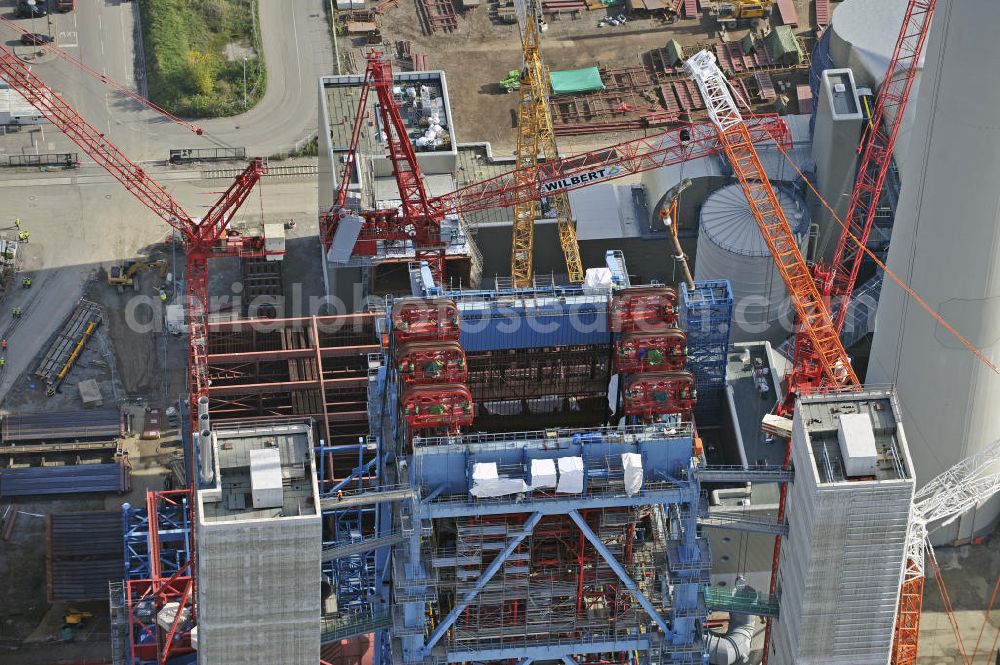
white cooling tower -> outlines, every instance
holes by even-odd
[[[1000,3],[995,0],[939,0],[927,47],[923,86],[918,99],[911,147],[912,167],[904,173],[901,200],[895,221],[888,261],[888,267],[995,363],[1000,361],[1000,126],[997,120],[1000,89],[995,83],[1000,66],[1000,43],[995,34],[1000,21]],[[895,383],[901,404],[919,485],[1000,437],[1000,376],[975,357],[893,282],[886,278],[878,310],[867,384]],[[965,538],[985,530],[1000,514],[1000,495],[939,532],[941,543]]]
[[[788,294],[768,248],[752,215],[740,185],[732,184],[715,191],[702,204],[695,266],[695,280],[728,279],[732,285],[734,300],[734,320],[732,340],[738,342],[764,339],[776,343],[784,339],[790,330]],[[801,198],[777,188],[778,201],[799,241],[800,249],[804,248],[809,228],[809,216]]]

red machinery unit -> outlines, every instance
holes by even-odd
[[[450,433],[457,433],[461,427],[471,425],[473,421],[473,399],[468,387],[460,384],[437,384],[433,385],[411,385],[404,389],[401,402],[402,412],[411,432],[419,430],[446,430]]]
[[[468,369],[464,350],[458,342],[435,342],[409,342],[398,347],[396,351],[396,366],[404,385],[439,383],[465,383],[468,377]]]
[[[624,393],[625,413],[629,416],[635,416],[647,419],[666,414],[681,414],[686,417],[691,413],[697,398],[696,383],[694,375],[688,369],[668,372],[649,372],[635,375],[628,381]]]
[[[454,301],[447,298],[430,299],[416,298],[405,298],[394,301],[391,311],[392,332],[397,345],[415,341],[458,341],[460,332],[458,310]]]
[[[644,372],[656,372],[683,369],[687,356],[686,334],[678,328],[662,325],[658,330],[647,332],[632,331],[623,333],[616,347],[616,369],[618,373],[629,374]]]
[[[663,325],[676,326],[677,320],[677,291],[670,286],[646,286],[619,290],[614,293],[609,313],[611,329],[615,332],[633,331],[637,330],[644,331],[657,328]]]
[[[325,246],[329,247],[340,219],[349,214],[360,214],[364,220],[363,228],[352,255],[373,255],[376,249],[375,240],[413,240],[416,261],[426,261],[437,284],[442,284],[445,270],[445,247],[441,239],[440,227],[444,214],[433,210],[413,144],[409,135],[410,130],[402,116],[399,101],[395,94],[391,61],[378,49],[367,53],[367,66],[361,82],[360,99],[335,204],[321,219]],[[375,91],[378,102],[375,107],[378,118],[377,130],[384,141],[401,201],[399,214],[385,210],[358,212],[347,203],[352,171],[357,167],[356,163],[362,131],[370,125],[367,102],[371,90]]]

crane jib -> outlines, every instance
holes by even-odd
[[[541,196],[548,195],[565,190],[572,189],[602,180],[612,179],[623,174],[621,166],[604,166],[579,173],[541,182],[540,187]]]

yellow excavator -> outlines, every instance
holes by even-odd
[[[92,613],[88,611],[82,611],[74,609],[68,609],[64,615],[63,619],[66,626],[81,626],[86,623],[89,619],[93,617]]]
[[[135,291],[139,290],[138,272],[146,269],[157,270],[161,279],[165,278],[167,267],[167,260],[152,261],[141,259],[134,261],[127,261],[122,264],[111,267],[107,274],[107,282],[109,286],[117,287],[120,294],[127,287],[132,287]]]
[[[719,23],[725,27],[736,27],[737,23],[766,18],[771,15],[773,0],[726,0],[722,2],[715,2],[715,12]]]

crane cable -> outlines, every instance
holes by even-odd
[[[944,607],[946,616],[953,631],[961,658],[964,665],[971,665],[971,661],[966,652],[963,643],[960,629],[958,625],[952,604],[944,582],[942,572],[936,558],[935,551],[928,540],[925,545],[928,563],[930,564],[935,582]]]
[[[899,286],[940,324],[953,335],[982,362],[995,373],[1000,374],[1000,369],[992,362],[975,346],[952,326],[911,288],[896,275],[870,250],[850,231],[849,227],[837,214],[791,157],[785,147],[778,141],[773,141],[775,146],[785,159],[808,186],[813,193],[860,251],[867,255]],[[753,112],[749,102],[730,84],[729,88],[733,93],[734,99],[746,109],[748,115],[753,118],[759,118]]]
[[[976,347],[950,324],[899,277],[893,272],[849,230],[848,226],[838,215],[818,191],[806,175],[791,158],[787,151],[783,146],[776,142],[776,146],[786,160],[804,181],[822,204],[841,227],[853,243],[864,253],[873,260],[878,267],[888,276],[941,325],[957,339],[984,364],[995,373],[1000,374],[1000,369],[992,362]]]
[[[56,56],[65,61],[70,63],[96,80],[109,86],[141,105],[185,128],[197,135],[202,136],[218,147],[231,148],[227,143],[208,134],[199,126],[175,115],[148,99],[118,82],[105,73],[99,72],[62,49],[53,42],[35,45],[41,49]],[[0,15],[0,23],[23,35],[31,33],[9,19]]]
[[[994,604],[1000,591],[1000,575],[998,575],[997,580],[994,587],[988,604],[986,610],[983,623],[979,632],[970,662],[974,663],[979,651],[980,644],[986,627],[988,625]],[[985,654],[988,660],[989,655],[994,651],[997,645],[997,640],[1000,639],[1000,626],[998,626],[997,637],[994,641],[991,649]]]

